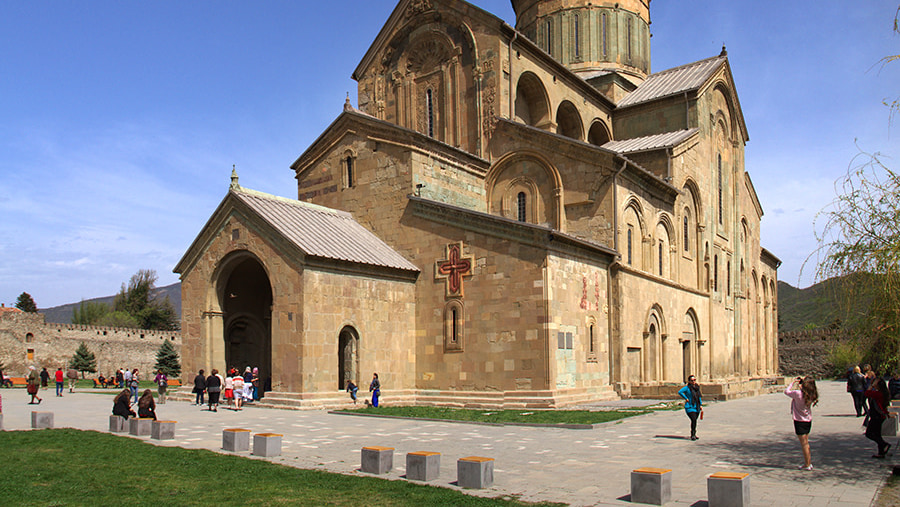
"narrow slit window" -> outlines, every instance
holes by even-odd
[[[426,89],[426,99],[427,121],[427,136],[434,138],[434,104],[433,89]]]
[[[659,241],[658,248],[658,273],[661,278],[663,275],[663,258],[664,246],[662,241]]]
[[[632,266],[632,241],[633,231],[630,226],[627,231],[627,264]]]
[[[574,55],[576,59],[580,58],[581,54],[580,47],[580,32],[579,34],[580,26],[580,22],[579,15],[575,14],[573,17],[573,26],[574,34],[573,32],[574,51]]]
[[[718,154],[717,159],[717,194],[718,216],[718,221],[720,225],[723,224],[723,185],[722,162],[722,158],[721,154]]]
[[[632,48],[633,26],[633,20],[629,17],[627,22],[626,43],[626,54],[628,62],[630,63],[632,59]]]
[[[718,255],[714,256],[713,275],[713,288],[714,292],[718,292]]]
[[[601,46],[602,54],[605,58],[608,54],[608,44],[607,21],[607,14],[603,13],[601,16],[601,24],[600,28],[601,32]]]
[[[524,191],[517,194],[517,217],[518,221],[523,222],[527,222],[527,197]]]
[[[352,156],[347,156],[346,160],[347,178],[347,187],[353,187],[355,183],[354,178],[354,169],[353,160]]]
[[[683,243],[685,252],[690,252],[689,233],[689,219],[686,213],[683,219]]]

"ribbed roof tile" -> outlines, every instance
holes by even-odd
[[[726,56],[717,56],[649,75],[647,79],[617,105],[618,108],[626,107],[664,97],[699,89],[709,78],[726,60]]]
[[[692,128],[683,130],[635,138],[623,140],[608,141],[601,147],[622,154],[639,152],[671,147],[678,145],[698,132],[699,128]]]

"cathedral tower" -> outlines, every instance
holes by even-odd
[[[650,72],[650,26],[649,0],[511,0],[516,16],[516,28],[557,60],[591,83],[616,101],[643,81]]]

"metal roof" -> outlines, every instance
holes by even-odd
[[[371,232],[355,221],[349,213],[296,200],[284,198],[246,189],[240,188],[231,190],[232,195],[245,204],[261,218],[274,228],[287,240],[308,255],[330,259],[418,272],[419,268],[407,260]]]
[[[623,140],[615,140],[606,143],[601,147],[621,154],[632,153],[671,147],[678,145],[698,132],[699,128],[692,128],[678,131]]]
[[[698,89],[702,86],[727,58],[721,55],[649,75],[650,76],[616,106],[620,108],[634,105],[656,99]]]

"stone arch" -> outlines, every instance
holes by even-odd
[[[550,131],[551,124],[550,115],[550,102],[546,89],[538,76],[531,72],[524,72],[519,77],[516,88],[515,109],[516,120],[531,126]]]
[[[594,119],[589,129],[587,141],[591,144],[598,146],[601,146],[612,140],[612,135],[609,128],[603,120],[599,119]]]
[[[643,240],[646,228],[644,222],[642,206],[636,198],[632,197],[626,201],[622,215],[621,248],[622,257],[627,264],[637,269],[644,269],[643,256]]]
[[[557,110],[556,117],[557,133],[564,136],[581,141],[584,139],[584,130],[580,113],[576,107],[572,102],[566,100],[561,102]]]
[[[490,170],[485,180],[489,213],[513,219],[518,219],[518,194],[525,192],[529,222],[546,225],[559,230],[564,222],[562,204],[563,194],[561,177],[558,170],[541,155],[534,152],[519,151],[511,153],[499,159]]]
[[[656,241],[654,245],[653,256],[655,261],[653,268],[656,275],[666,278],[674,278],[673,273],[674,264],[672,261],[672,248],[675,229],[670,216],[666,213],[661,213],[656,226],[655,237]]]
[[[454,351],[460,351],[464,350],[465,326],[466,319],[465,306],[461,299],[454,298],[450,300],[445,304],[443,317],[444,343],[444,348],[445,352]]]
[[[682,335],[680,340],[682,347],[682,381],[686,383],[688,376],[693,375],[700,379],[700,373],[701,367],[699,353],[699,345],[701,341],[699,322],[696,312],[693,308],[688,308],[684,316]]]
[[[264,263],[254,254],[245,250],[232,252],[222,258],[213,273],[209,306],[211,315],[218,314],[221,318],[220,336],[212,336],[212,348],[222,350],[221,355],[209,350],[205,362],[223,371],[228,367],[233,366],[242,370],[244,366],[259,367],[261,385],[260,396],[271,383],[272,373],[272,354],[271,321],[273,294],[269,273]]]
[[[666,357],[666,345],[668,335],[663,311],[659,303],[654,303],[647,313],[643,341],[644,358],[642,381],[651,382],[665,380],[667,372]]]
[[[356,386],[360,385],[360,372],[359,368],[360,342],[359,334],[355,327],[351,325],[346,325],[340,330],[338,341],[338,348],[336,356],[338,361],[338,390],[346,390],[347,382],[352,381]]]

